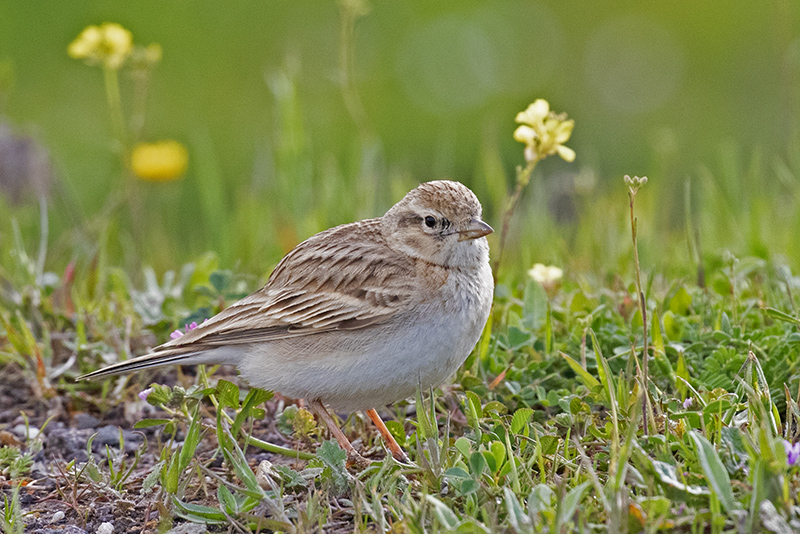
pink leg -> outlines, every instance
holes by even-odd
[[[366,413],[373,422],[384,439],[394,458],[399,461],[405,463],[410,463],[409,459],[405,453],[393,437],[375,409],[366,410]]]

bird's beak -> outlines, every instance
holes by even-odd
[[[479,218],[475,217],[470,220],[467,228],[458,232],[458,241],[462,241],[476,239],[488,235],[494,231],[491,226]]]

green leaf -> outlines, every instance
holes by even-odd
[[[471,479],[470,474],[460,467],[453,467],[446,470],[444,474],[446,477],[462,479]]]
[[[326,440],[317,450],[317,456],[323,463],[330,474],[333,483],[336,490],[340,492],[346,489],[349,478],[346,468],[346,462],[347,454],[338,444],[335,440]]]
[[[405,447],[407,443],[408,439],[403,424],[397,421],[393,420],[387,420],[385,424],[390,433],[401,447]]]
[[[680,321],[672,311],[668,310],[664,313],[662,318],[664,326],[664,334],[671,340],[677,341],[681,339],[683,331],[682,325],[682,321]]]
[[[225,485],[221,485],[218,487],[217,494],[218,500],[220,504],[224,509],[227,515],[235,515],[238,511],[238,507],[236,501],[234,497]]]
[[[466,459],[470,457],[471,445],[469,439],[461,435],[455,442],[454,446],[464,457]]]
[[[531,525],[531,519],[522,506],[511,488],[505,487],[503,488],[509,523],[515,532],[520,532],[529,530]]]
[[[786,313],[771,307],[766,307],[762,310],[769,316],[782,321],[800,325],[800,320]]]
[[[478,347],[478,352],[480,361],[484,361],[488,355],[491,341],[491,337],[493,318],[491,313],[488,318],[487,322],[484,328]]]
[[[591,391],[601,383],[592,375],[581,366],[581,364],[566,354],[562,352],[560,353],[572,370],[576,373],[583,384]]]
[[[256,407],[273,398],[274,393],[257,388],[251,388],[242,404],[242,408],[236,417],[231,431],[234,436],[238,436],[240,429],[247,417],[251,416],[255,418],[263,418],[263,411]],[[237,394],[237,404],[238,402],[238,392]]]
[[[486,459],[485,459],[483,454],[479,452],[475,452],[469,457],[470,471],[474,477],[479,478],[482,474],[487,465]]]
[[[237,385],[225,380],[220,380],[217,385],[216,390],[219,402],[221,407],[229,407],[235,409],[239,408],[239,389]]]
[[[215,524],[228,523],[227,518],[224,513],[217,509],[201,505],[186,503],[176,498],[173,498],[173,503],[175,506],[176,515],[193,522],[205,524]]]
[[[651,334],[652,338],[652,342],[654,350],[661,354],[665,354],[665,345],[662,334],[661,329],[661,324],[658,312],[654,309],[652,320]]]
[[[507,406],[499,401],[493,400],[484,405],[483,410],[484,414],[497,414],[501,415],[506,413],[508,410]]]
[[[689,381],[689,375],[683,351],[682,350],[679,354],[677,363],[676,376],[681,379],[676,381],[676,387],[679,397],[685,399],[687,395],[687,387],[685,383]]]
[[[453,511],[444,503],[431,495],[426,495],[426,500],[433,505],[434,514],[442,526],[450,530],[456,529],[459,525],[460,521]]]
[[[152,405],[156,406],[169,403],[173,395],[171,388],[158,384],[152,384],[149,386],[152,390],[147,397],[147,402]]]
[[[223,421],[222,416],[222,410],[218,410],[217,415],[216,430],[217,440],[221,451],[226,461],[233,469],[240,481],[244,484],[246,489],[239,490],[249,497],[260,499],[264,497],[264,491],[257,482],[255,475],[249,465],[243,452]]]
[[[530,408],[519,408],[513,415],[510,427],[513,434],[518,434],[521,432],[532,416],[534,412],[534,410]]]
[[[480,484],[477,480],[469,479],[468,480],[464,480],[461,484],[460,494],[463,496],[473,493],[477,492],[480,488]]]
[[[179,453],[173,453],[167,465],[166,463],[162,469],[162,482],[165,491],[169,494],[173,495],[177,492],[179,485],[179,479],[181,471],[179,468]]]
[[[565,521],[573,517],[586,489],[591,486],[591,481],[586,481],[569,491],[563,500],[561,508],[559,510],[559,514],[562,520]]]
[[[544,435],[539,438],[539,442],[541,447],[541,453],[544,455],[551,455],[556,453],[558,448],[559,442],[558,436]]]
[[[684,287],[681,287],[670,300],[669,305],[669,310],[676,315],[688,315],[692,302],[692,298]]]
[[[477,420],[483,417],[483,413],[481,405],[481,400],[479,396],[475,393],[471,391],[466,391],[465,394],[467,399],[468,407],[468,411],[472,413]]]
[[[272,465],[272,470],[280,475],[281,480],[286,488],[308,488],[308,483],[304,477],[299,473],[287,466],[279,465]]]
[[[211,273],[209,277],[209,281],[218,294],[222,294],[229,286],[232,280],[233,276],[231,271],[227,270],[219,270]]]
[[[523,308],[522,312],[523,318],[523,323],[530,331],[538,331],[546,320],[547,315],[548,297],[543,287],[537,281],[529,280],[526,285],[523,300]]]
[[[678,478],[676,468],[673,466],[664,462],[656,460],[652,460],[652,465],[655,472],[661,482],[669,486],[693,495],[701,495],[709,493],[707,489],[697,486],[690,485],[685,483]]]
[[[692,429],[689,433],[695,443],[697,455],[698,459],[706,477],[709,481],[713,490],[720,502],[727,511],[734,511],[737,507],[733,495],[729,475],[712,444],[703,436]]]
[[[179,472],[183,472],[189,464],[194,455],[201,436],[199,421],[200,418],[198,409],[195,409],[180,452],[178,466]]]
[[[732,328],[731,324],[730,319],[727,313],[723,311],[721,315],[720,324],[720,330],[729,336],[733,335],[732,334]]]
[[[543,483],[533,488],[527,500],[528,504],[529,512],[538,513],[551,509],[553,499],[556,495],[551,488]]]
[[[498,441],[493,441],[490,446],[491,453],[495,460],[498,469],[503,466],[506,458],[506,448],[504,444]]]
[[[490,472],[493,474],[497,473],[498,467],[496,460],[493,454],[489,451],[482,451],[481,453],[485,461],[485,463],[488,467]]]

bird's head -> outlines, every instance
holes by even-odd
[[[474,266],[488,260],[488,243],[485,236],[494,231],[482,218],[482,208],[480,202],[471,190],[459,182],[441,180],[424,183],[408,193],[382,217],[382,228],[391,246],[413,257],[441,265],[460,267]]]

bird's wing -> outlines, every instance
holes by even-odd
[[[279,263],[265,287],[232,305],[202,325],[178,338],[158,347],[156,351],[184,352],[207,350],[226,345],[259,342],[331,331],[359,329],[385,322],[409,306],[415,290],[413,282],[415,266],[411,260],[389,248],[380,233],[379,220],[374,219],[337,227],[317,235],[300,244]]]

